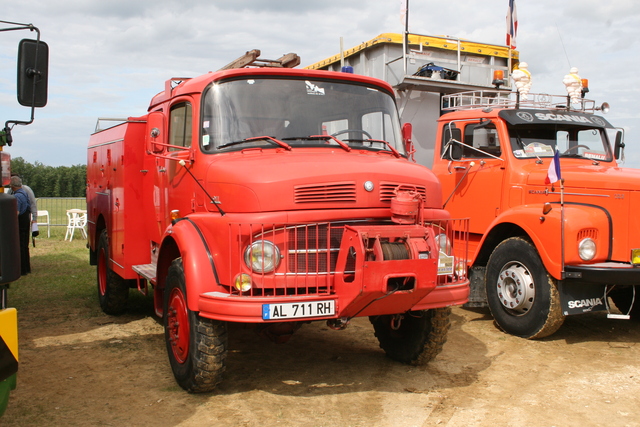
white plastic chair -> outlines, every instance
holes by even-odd
[[[87,219],[86,211],[81,210],[77,209],[72,209],[67,211],[68,222],[67,229],[65,236],[65,240],[69,239],[69,241],[72,241],[75,230],[78,229],[80,230],[84,238],[87,239],[87,236],[85,228]]]
[[[46,225],[47,227],[47,236],[50,237],[50,218],[48,210],[38,210],[37,213],[37,218],[38,216],[37,223],[38,227]],[[44,217],[47,219],[43,222],[41,222],[40,217]]]

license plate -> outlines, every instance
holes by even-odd
[[[325,300],[323,301],[287,303],[263,304],[262,309],[262,316],[264,320],[282,320],[314,317],[331,316],[335,315],[335,300]]]
[[[438,262],[438,275],[449,275],[453,274],[454,268],[454,256],[448,256],[440,251]]]

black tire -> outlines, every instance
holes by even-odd
[[[556,332],[564,322],[556,281],[548,274],[534,246],[523,238],[515,237],[503,241],[494,250],[489,259],[486,274],[486,292],[489,308],[499,328],[510,334],[529,339],[543,338]]]
[[[640,321],[640,288],[635,288],[635,300],[634,297],[634,286],[618,286],[612,290],[609,295],[618,309],[619,309],[622,314],[629,314],[632,320],[636,321]]]
[[[371,316],[369,319],[374,328],[375,335],[379,342],[380,346],[391,359],[407,364],[416,365],[425,365],[439,354],[447,340],[447,334],[450,327],[449,317],[452,310],[448,307],[420,311],[410,311],[400,315],[391,315]]]
[[[168,272],[164,294],[164,313],[163,320],[164,324],[166,345],[171,367],[177,383],[184,389],[192,393],[208,392],[213,390],[221,381],[225,366],[227,351],[227,326],[226,322],[203,318],[195,312],[188,309],[184,271],[181,257],[172,262]]]
[[[97,282],[99,302],[100,306],[104,313],[112,315],[120,314],[126,309],[129,292],[129,287],[128,282],[123,279],[119,275],[109,268],[109,241],[106,229],[102,231],[99,237],[97,249]]]

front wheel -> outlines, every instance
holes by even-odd
[[[184,389],[193,393],[207,392],[211,391],[220,383],[225,367],[227,352],[227,326],[225,322],[204,318],[188,308],[184,271],[181,257],[172,262],[168,272],[164,294],[164,324],[166,345],[171,367],[177,383]]]
[[[97,279],[99,303],[104,313],[114,315],[122,313],[126,307],[129,291],[129,284],[109,267],[109,241],[106,229],[101,232],[99,237],[97,249]]]
[[[486,292],[489,308],[498,326],[504,331],[510,334],[529,339],[542,338],[550,335],[557,331],[564,321],[556,282],[547,272],[534,246],[523,238],[515,237],[501,242],[494,250],[489,259],[486,274]]]
[[[450,327],[449,317],[451,312],[449,307],[418,311],[411,311],[398,315],[389,315],[371,316],[369,319],[373,326],[375,334],[381,346],[389,358],[403,363],[415,365],[424,365],[437,356],[441,351],[447,339],[447,334]]]

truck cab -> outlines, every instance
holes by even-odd
[[[454,216],[473,210],[470,220],[472,294],[469,305],[482,305],[487,302],[499,326],[507,332],[528,338],[544,337],[556,331],[567,315],[601,310],[611,311],[607,298],[612,297],[625,316],[633,315],[633,285],[637,282],[634,256],[640,236],[640,229],[630,217],[639,196],[637,183],[640,171],[618,167],[617,158],[623,145],[620,132],[596,112],[602,110],[593,101],[583,100],[579,106],[572,106],[566,97],[532,94],[527,101],[517,99],[516,93],[484,91],[453,94],[443,97],[443,114],[439,119],[433,170],[442,182],[444,205]]]

